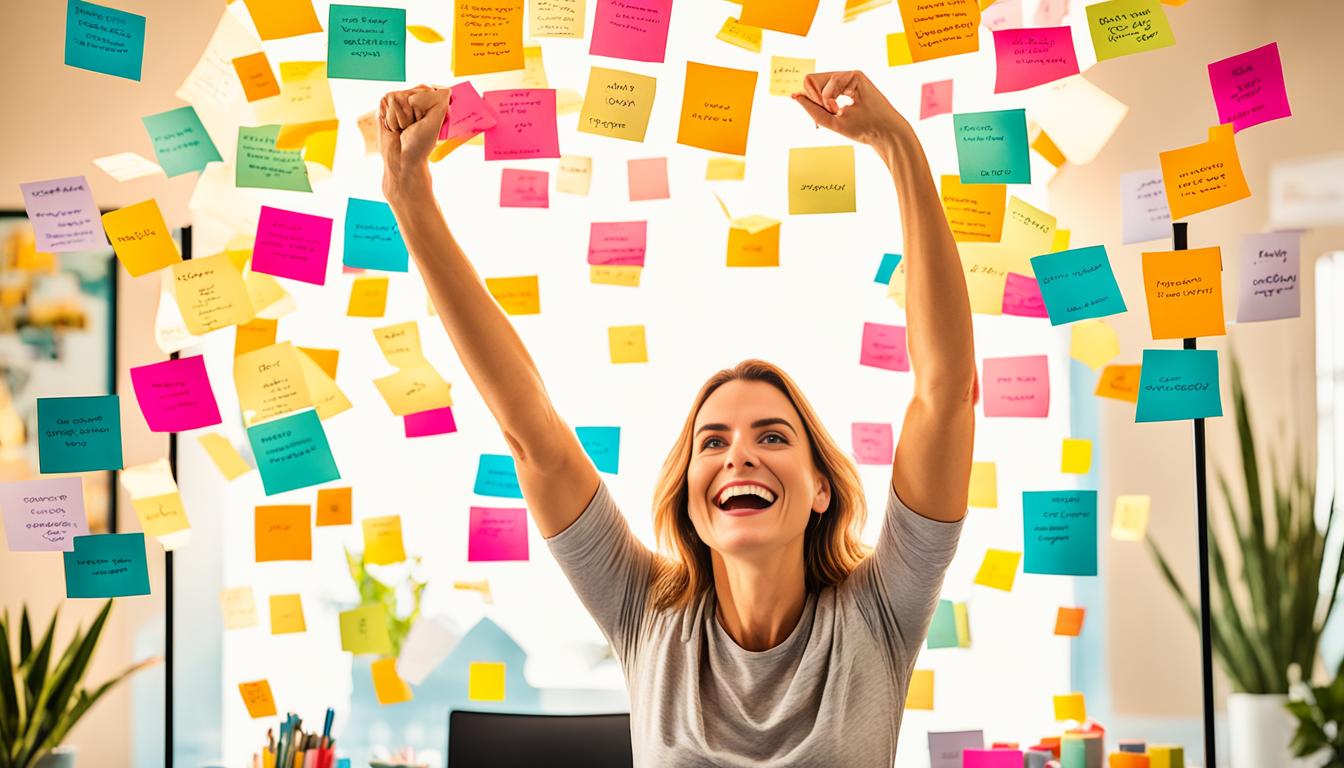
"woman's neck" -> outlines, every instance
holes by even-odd
[[[758,561],[724,557],[716,552],[712,553],[718,620],[730,637],[742,648],[749,651],[763,651],[775,647],[789,637],[800,619],[806,602],[805,579],[801,536],[784,556],[777,555]]]

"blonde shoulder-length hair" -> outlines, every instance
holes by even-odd
[[[842,583],[871,550],[859,540],[868,510],[856,465],[835,443],[794,381],[780,368],[763,360],[747,359],[733,367],[716,372],[701,388],[660,473],[653,500],[654,526],[660,555],[655,566],[651,591],[652,604],[657,610],[685,608],[714,585],[710,548],[699,537],[688,514],[688,474],[695,418],[710,394],[729,381],[760,381],[774,386],[789,399],[798,412],[809,441],[815,466],[831,483],[830,503],[824,513],[812,513],[804,533],[805,586],[809,593]]]

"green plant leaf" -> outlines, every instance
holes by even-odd
[[[53,612],[52,618],[35,654],[30,657],[24,678],[25,686],[25,716],[30,719],[36,716],[41,694],[46,682],[49,668],[51,650],[53,646],[59,608]]]
[[[16,689],[15,660],[11,654],[8,615],[0,620],[0,670],[5,670],[0,676],[0,745],[7,751],[13,750],[13,744],[20,730],[19,710]]]

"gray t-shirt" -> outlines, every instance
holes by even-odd
[[[937,522],[909,510],[889,487],[886,515],[875,551],[841,585],[808,595],[801,618],[789,637],[774,648],[754,653],[738,646],[717,621],[713,589],[682,611],[653,611],[648,600],[654,554],[633,534],[603,482],[578,520],[546,542],[578,595],[612,645],[623,669],[630,695],[634,765],[679,768],[707,766],[868,766],[892,768],[911,673],[938,599],[946,569],[954,555],[963,523]]]

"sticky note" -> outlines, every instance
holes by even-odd
[[[332,4],[329,9],[327,62],[329,78],[341,78],[405,82],[406,31],[406,9]]]
[[[198,440],[226,480],[232,480],[252,469],[228,440],[217,432],[199,435]]]
[[[305,382],[320,419],[325,420],[346,410],[354,406],[336,384],[331,375],[310,355],[304,349],[298,358]],[[375,280],[385,278],[369,278]]]
[[[655,158],[633,158],[628,161],[627,168],[630,201],[665,199],[670,198],[666,156]]]
[[[686,65],[684,92],[677,139],[678,143],[733,155],[745,154],[757,76],[756,72],[714,66],[688,61]]]
[[[381,317],[385,314],[389,282],[389,278],[385,276],[372,277],[368,276],[354,278],[352,284],[346,314],[351,317]]]
[[[559,161],[556,177],[556,191],[567,194],[578,195],[588,195],[590,189],[592,174],[592,157],[562,155]]]
[[[64,63],[69,66],[137,81],[141,80],[142,64],[145,40],[146,17],[80,0],[70,0],[67,5],[65,35]]]
[[[330,451],[323,428],[315,410],[306,410],[247,428],[248,438],[257,461],[266,496],[338,479],[340,475]]]
[[[968,607],[966,603],[954,603],[954,619],[957,637],[958,647],[965,648],[969,648],[971,643],[969,621]]]
[[[455,141],[468,139],[496,125],[498,118],[470,82],[466,81],[450,87],[451,107],[439,134],[439,140]]]
[[[920,109],[920,116],[921,120],[944,114],[951,114],[953,107],[952,101],[953,85],[953,80],[949,79],[925,83],[921,86]]]
[[[610,360],[613,364],[630,363],[644,363],[648,362],[645,334],[645,328],[642,324],[633,326],[613,326],[608,328]]]
[[[1017,270],[1020,274],[1035,277],[1030,258],[1052,251],[1057,222],[1055,217],[1014,196],[1009,201],[1006,209],[1001,240],[1004,252],[1018,259],[1021,267]]]
[[[933,614],[926,639],[926,647],[930,649],[949,648],[959,647],[956,625],[954,603],[949,600],[939,600]]]
[[[7,544],[9,551],[72,551],[74,537],[88,535],[89,529],[84,503],[82,477],[58,477],[0,484],[0,512],[3,516]]]
[[[262,205],[260,211],[251,267],[254,271],[279,277],[289,278],[316,285],[324,285],[331,238],[332,219]]]
[[[932,711],[934,707],[934,670],[912,670],[905,705],[905,710],[919,710]]]
[[[966,749],[963,754],[963,768],[1022,768],[1024,758],[1023,753],[1016,749]]]
[[[997,242],[1001,239],[1004,223],[1006,199],[1006,184],[962,184],[957,175],[942,175],[940,181],[940,191],[943,208],[955,240],[961,242]]]
[[[1071,720],[1086,721],[1086,712],[1084,695],[1080,693],[1053,696],[1055,717],[1057,721]]]
[[[767,29],[802,36],[807,35],[813,22],[820,0],[743,0],[741,16],[742,23],[763,29]]]
[[[395,669],[398,675],[408,683],[419,685],[443,662],[456,647],[462,636],[455,625],[444,623],[429,617],[422,617],[414,622],[404,640],[396,660]]]
[[[402,416],[452,405],[451,385],[442,378],[434,368],[425,364],[402,369],[391,375],[374,380],[374,384],[387,403],[394,416]]]
[[[1123,243],[1128,244],[1168,238],[1172,235],[1171,218],[1161,173],[1157,168],[1123,174],[1120,178],[1123,221]]]
[[[430,436],[453,433],[457,430],[451,407],[445,406],[415,413],[408,413],[403,416],[405,437],[409,438]]]
[[[779,267],[780,221],[768,217],[756,215],[732,220],[729,230],[726,265],[730,267]]]
[[[972,313],[1001,315],[1006,277],[1014,262],[999,244],[969,242],[959,244],[962,268]]]
[[[580,426],[575,428],[576,435],[585,452],[593,462],[596,469],[601,473],[616,474],[619,470],[620,426]]]
[[[490,278],[485,279],[486,287],[506,313],[512,315],[540,314],[538,277],[534,275],[529,276]]]
[[[261,40],[271,40],[297,36],[322,31],[319,21],[313,9],[311,0],[244,0]]]
[[[1145,538],[1151,507],[1151,497],[1146,495],[1118,495],[1115,499],[1111,534],[1113,539],[1124,541],[1140,541]]]
[[[75,176],[20,184],[27,214],[36,238],[36,247],[39,251],[54,253],[106,248],[108,241],[101,225],[101,216],[85,177]]]
[[[1023,491],[1024,573],[1086,576],[1097,576],[1097,491],[1076,490],[1072,491]]]
[[[1071,325],[1070,356],[1086,365],[1094,371],[1107,364],[1119,354],[1120,349],[1118,333],[1103,320],[1086,320]]]
[[[1221,273],[1222,263],[1220,247],[1214,246],[1181,251],[1148,252],[1142,253],[1142,267],[1151,332],[1154,340],[1224,335],[1226,331],[1223,310]]]
[[[920,62],[942,57],[975,52],[980,48],[978,34],[981,16],[980,8],[975,0],[898,0],[900,11],[912,61]]]
[[[1136,416],[1136,422],[1179,420],[1218,416],[1222,415],[1218,374],[1217,350],[1189,350],[1145,349],[1143,353]]]
[[[984,369],[981,382],[985,417],[1044,417],[1048,416],[1050,399],[1048,357],[1043,355],[1017,357],[985,358],[983,364]]]
[[[1102,371],[1096,388],[1094,392],[1095,396],[1121,400],[1132,403],[1137,403],[1141,373],[1139,365],[1107,365]]]
[[[647,221],[628,221],[624,222],[591,222],[587,263],[599,265],[630,265],[643,266],[645,257],[647,241]]]
[[[402,562],[406,559],[406,555],[403,542],[401,517],[397,514],[377,517],[365,518],[362,523],[365,548],[364,557],[366,563],[377,564],[390,564]]]
[[[529,208],[549,208],[549,174],[545,171],[539,171],[519,169],[502,169],[499,202],[500,207]]]
[[[973,583],[1005,591],[1011,592],[1022,553],[992,549],[988,549]]]
[[[804,80],[807,75],[815,73],[816,69],[816,59],[776,56],[772,56],[770,62],[770,79],[768,91],[770,95],[779,96],[790,96],[794,93],[804,92]]]
[[[886,42],[888,66],[893,67],[907,65],[913,62],[906,32],[898,32],[886,35]]]
[[[163,173],[162,169],[155,163],[134,152],[122,152],[93,160],[94,164],[114,179],[120,182],[127,181]]]
[[[530,0],[528,8],[529,37],[534,38],[545,37],[578,38],[584,37],[585,13],[586,0]]]
[[[1057,169],[1067,163],[1067,158],[1045,131],[1041,130],[1032,141],[1031,148],[1040,154]]]
[[[505,701],[505,664],[501,662],[474,662],[469,663],[468,678],[468,699],[474,701]]]
[[[387,623],[388,619],[387,610],[382,603],[367,603],[356,608],[340,612],[338,616],[342,650],[358,655],[363,654],[388,655],[394,651]]]
[[[278,321],[274,319],[256,318],[246,323],[241,324],[237,327],[234,352],[235,358],[247,353],[275,343],[278,329]]]
[[[874,278],[874,282],[881,284],[888,284],[902,259],[902,254],[884,253],[881,260],[877,273]]]
[[[301,594],[277,594],[269,596],[269,611],[271,631],[272,635],[303,633],[307,631],[305,616],[303,609]],[[249,596],[252,591],[248,588]]]
[[[1147,753],[1150,759],[1150,768],[1184,768],[1185,764],[1184,759],[1183,747],[1171,745],[1160,745],[1148,744]]]
[[[789,186],[789,214],[798,214],[855,212],[856,206],[854,153],[852,144],[832,147],[796,147],[789,150],[788,180]]]
[[[1054,634],[1062,636],[1080,636],[1085,616],[1086,608],[1061,607],[1058,609]]]
[[[1089,29],[1098,61],[1154,50],[1176,44],[1160,0],[1111,0],[1085,6]]]
[[[408,272],[409,255],[394,215],[386,202],[349,198],[347,205],[343,231],[343,264],[350,267],[398,272]]]
[[[664,61],[673,4],[673,0],[596,0],[596,5],[589,54],[646,62],[660,62]]]
[[[198,355],[130,369],[130,376],[140,408],[151,430],[157,432],[177,432],[221,423],[220,415],[205,368],[202,356]]]
[[[312,560],[311,511],[309,505],[259,505],[254,509],[255,558],[256,562]]]
[[[527,512],[525,508],[492,508],[472,506],[469,512],[468,562],[491,561],[528,561]]]
[[[904,326],[889,325],[865,322],[863,328],[859,364],[896,371],[910,371],[908,352],[906,346],[906,330]]]
[[[276,708],[268,680],[258,680],[260,681],[244,682],[239,684],[239,690],[250,717],[254,719],[258,719],[276,716]],[[252,2],[260,2],[260,0],[252,0]]]
[[[1104,246],[1100,245],[1040,255],[1030,259],[1052,325],[1060,325],[1086,319],[1108,316],[1125,312],[1126,307]]]
[[[167,176],[171,177],[204,169],[209,162],[223,160],[192,106],[185,106],[173,110],[143,117],[142,121],[151,140],[159,164]]]
[[[1220,123],[1231,123],[1235,132],[1269,121],[1291,116],[1277,43],[1272,43],[1208,64],[1208,73]]]
[[[172,279],[173,295],[187,329],[192,334],[199,335],[251,320],[255,315],[243,277],[226,252],[172,264]]]
[[[313,402],[303,372],[300,355],[289,342],[282,342],[236,356],[234,362],[234,377],[240,407],[246,424],[264,421],[311,406]]]
[[[1250,191],[1242,171],[1231,125],[1219,125],[1209,129],[1209,141],[1183,148],[1159,153],[1160,166],[1172,219],[1179,219],[1249,197]]]
[[[1080,474],[1086,474],[1091,470],[1092,454],[1092,441],[1088,439],[1074,438],[1064,438],[1062,443],[1061,466],[1061,473]]]
[[[118,533],[74,536],[72,551],[62,551],[67,598],[107,598],[146,595],[150,594],[144,534],[138,533]]]
[[[1243,234],[1240,251],[1241,268],[1238,279],[1237,322],[1257,322],[1301,316],[1300,264],[1300,232],[1282,232]]]
[[[413,693],[410,687],[397,673],[397,657],[389,656],[375,661],[371,664],[371,674],[377,700],[380,705],[387,705],[401,703],[413,700]]]
[[[522,37],[523,0],[454,0],[454,25],[452,55],[452,74],[457,77],[522,69],[524,65]]]
[[[489,454],[482,454],[479,459],[478,466],[473,492],[478,495],[511,498],[523,498],[522,492],[519,486],[513,457],[509,455]]]
[[[105,214],[102,219],[105,230],[117,256],[133,278],[152,272],[182,261],[176,244],[169,232],[156,200],[152,198]]]
[[[556,92],[549,89],[520,89],[522,90],[490,91],[483,95],[485,102],[497,116],[498,122],[485,132],[485,160],[512,160],[528,158],[559,158],[558,134],[556,124]]]
[[[891,0],[846,0],[842,17],[842,22],[850,22],[862,14],[880,7],[890,4]]]
[[[1009,272],[1005,279],[1002,307],[1002,314],[1023,317],[1044,318],[1048,316],[1038,282],[1033,278],[1015,273]]]
[[[1129,110],[1128,106],[1093,84],[1081,75],[1074,75],[1041,87],[1032,112],[1032,120],[1038,124],[1051,143],[1068,162],[1081,165],[1092,162],[1113,136]],[[1059,163],[1059,158],[1054,158],[1054,162]]]
[[[965,184],[990,183],[1027,184],[1031,182],[1029,149],[1024,108],[973,113],[957,113],[952,116],[961,183]]]
[[[399,368],[411,367],[427,365],[421,347],[417,324],[414,320],[372,330],[374,337],[388,363]]]
[[[123,468],[119,398],[116,394],[104,396],[37,398],[37,419],[40,472],[44,474],[101,470],[114,470]]]
[[[1000,93],[1024,90],[1079,73],[1079,67],[1069,26],[998,29],[993,31],[997,65],[994,93]]]
[[[189,539],[190,526],[180,494],[175,490],[169,493],[154,496],[132,497],[132,506],[144,532],[157,539],[166,551],[171,551],[186,543]]]
[[[1111,753],[1108,759],[1108,764],[1107,768],[1151,768],[1150,756],[1145,753],[1140,753],[1123,751]],[[1127,745],[1121,743],[1122,748]]]
[[[280,149],[275,146],[280,130],[280,125],[265,125],[253,127],[240,125],[235,160],[235,186],[239,188],[261,188],[308,192],[312,192],[306,167],[300,149]]]
[[[235,58],[231,60],[247,101],[251,102],[279,95],[282,91],[264,51],[258,52]]]
[[[983,508],[997,508],[997,477],[996,464],[992,462],[977,461],[972,463],[972,467],[969,482],[968,506]]]
[[[259,622],[255,600],[254,592],[251,585],[231,588],[225,588],[220,591],[220,602],[223,625],[226,630],[242,629],[256,626]]]
[[[854,460],[859,464],[890,465],[893,460],[894,444],[892,424],[888,423],[874,423],[854,422],[851,428]]]
[[[257,102],[252,108],[258,124],[292,126],[296,129],[315,122],[337,120],[337,115],[324,60],[311,61],[283,61],[278,64],[281,93],[279,97]],[[292,150],[299,149],[301,144],[277,141],[278,148]]]
[[[984,748],[984,738],[983,731],[969,731],[937,732],[932,731],[928,732],[928,741],[930,757],[930,768],[963,768],[963,751],[979,750]],[[1014,766],[1011,768],[1021,768],[1021,766]]]

